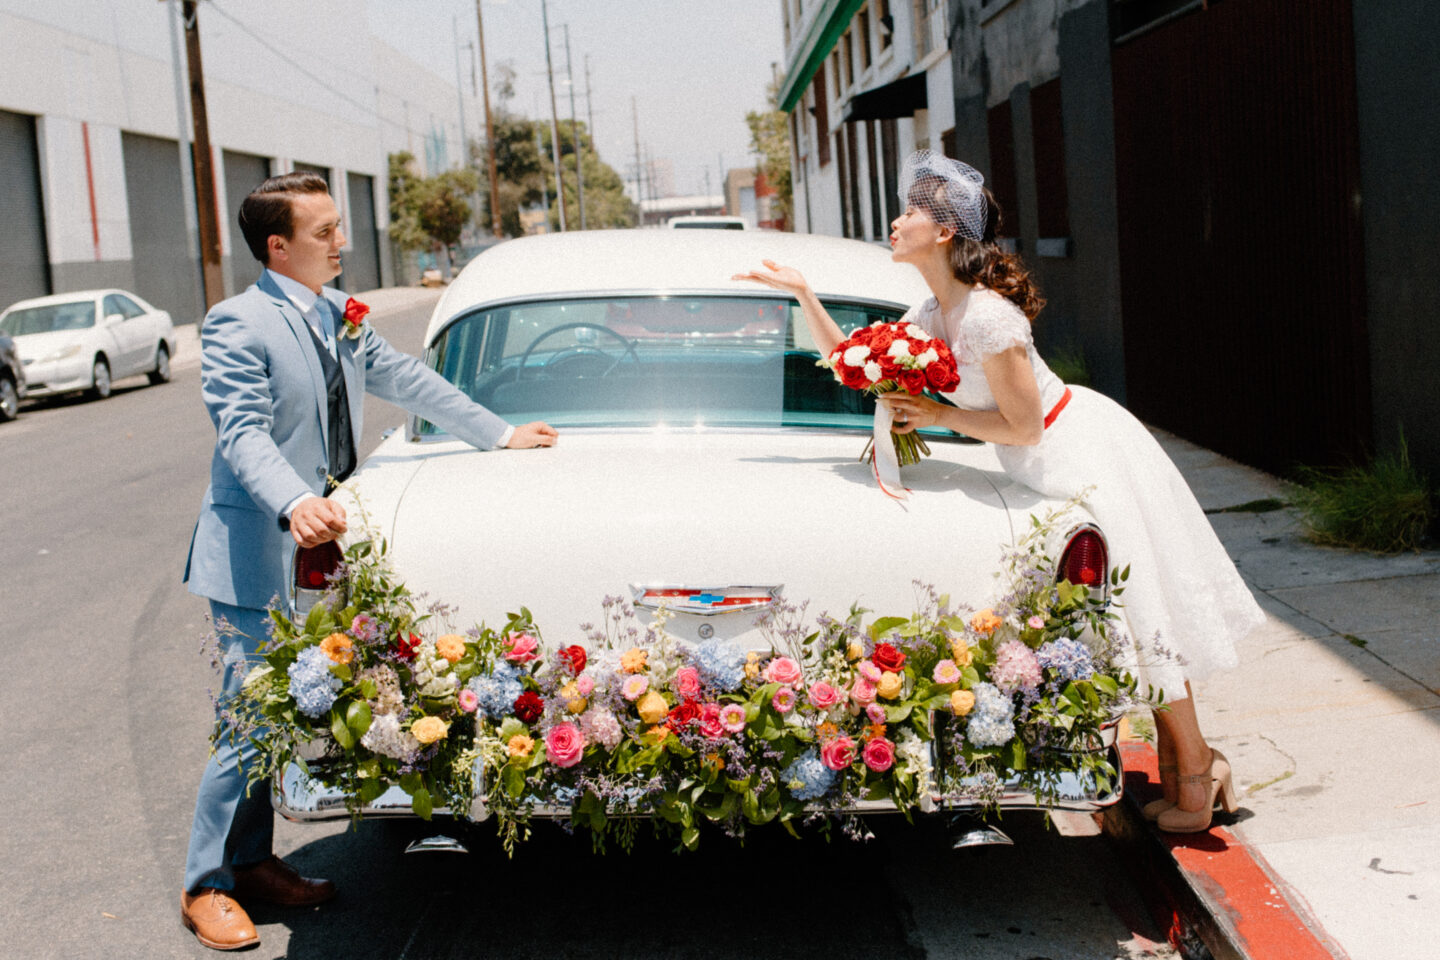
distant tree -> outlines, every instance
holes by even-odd
[[[493,122],[495,138],[497,179],[502,232],[508,236],[520,236],[524,232],[519,215],[521,209],[539,203],[542,197],[542,180],[545,172],[536,143],[534,121],[502,109],[495,112]],[[475,145],[474,162],[488,173],[488,155],[482,145]],[[482,192],[488,218],[488,189]]]
[[[585,196],[585,224],[588,229],[628,227],[635,223],[636,213],[634,204],[624,192],[624,182],[619,173],[599,158],[583,123],[572,125],[569,120],[559,124],[562,181],[565,194],[568,229],[577,230],[580,225],[576,171],[575,135],[578,131],[581,150],[579,155],[583,164]],[[543,153],[542,161],[549,182],[553,184],[554,177],[549,125],[542,127]],[[559,204],[552,200],[549,218],[552,230],[559,227]]]
[[[418,188],[417,214],[419,226],[434,243],[445,247],[453,262],[462,231],[473,211],[467,199],[478,190],[478,177],[473,169],[463,168],[444,171],[421,182]]]
[[[388,155],[388,185],[390,221],[389,234],[392,242],[398,250],[415,250],[424,248],[429,245],[429,239],[419,220],[419,204],[421,189],[424,179],[418,175],[415,157],[405,150]]]
[[[778,108],[778,85],[773,81],[767,90],[768,110],[747,112],[746,120],[751,132],[753,152],[758,155],[757,173],[762,174],[769,185],[778,192],[772,200],[774,217],[789,220],[792,207],[792,182],[788,115]]]

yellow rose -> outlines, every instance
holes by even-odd
[[[963,637],[958,637],[951,640],[951,648],[952,658],[956,665],[962,667],[970,665],[974,659],[967,640]]]
[[[753,650],[747,651],[744,671],[747,679],[754,680],[758,678],[760,673],[760,652]]]
[[[977,633],[987,636],[995,631],[1003,622],[990,607],[975,614],[970,621],[971,628]]]
[[[620,661],[622,670],[627,673],[637,673],[645,669],[648,658],[648,652],[640,648],[632,648],[623,654]]]
[[[853,661],[857,661],[861,659],[863,655],[863,644],[858,640],[851,640],[848,644],[846,654],[848,660]]]
[[[524,758],[530,756],[536,742],[531,738],[522,734],[518,734],[511,737],[507,743],[507,753],[512,758]]]
[[[465,640],[463,636],[455,634],[445,634],[437,638],[436,643],[437,654],[453,664],[457,662],[465,656]]]
[[[560,696],[565,699],[567,711],[572,714],[580,714],[587,708],[587,700],[579,695],[578,686],[574,680],[563,686],[560,691]]]
[[[328,635],[320,644],[321,650],[334,662],[340,664],[350,664],[355,658],[353,642],[348,635],[339,632]]]
[[[975,702],[975,694],[969,690],[958,690],[951,693],[950,698],[950,704],[953,714],[957,716],[966,716],[973,709]]]
[[[882,673],[881,679],[877,685],[877,693],[880,698],[893,699],[899,696],[903,687],[903,676],[896,672],[887,671]]]
[[[432,716],[427,716],[421,718],[413,723],[410,730],[411,735],[422,744],[431,744],[445,737],[448,732],[448,724],[439,718]]]
[[[641,697],[637,703],[637,710],[640,717],[646,724],[658,724],[668,713],[669,707],[663,696],[654,691],[649,691]]]

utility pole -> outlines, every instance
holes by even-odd
[[[564,24],[564,30],[572,125],[572,138],[577,170],[577,189],[580,218],[580,230],[586,230],[586,217],[584,197],[583,162],[583,155],[581,139],[577,127],[575,104],[575,87],[572,68],[568,28],[568,24]]]
[[[492,230],[494,236],[498,238],[502,236],[501,218],[499,204],[497,165],[492,114],[488,92],[488,75],[484,42],[482,5],[480,0],[476,0],[476,11],[479,39],[480,66],[486,123],[486,141],[488,160],[489,189]]]
[[[541,180],[542,192],[542,207],[547,213],[545,228],[545,232],[549,233],[548,216],[549,201],[546,182],[542,176]],[[543,156],[543,151],[542,138],[538,122],[534,127],[537,152],[537,157]]]
[[[458,15],[452,15],[452,31],[455,42],[455,59],[457,82],[457,98],[459,109],[459,154],[459,165],[461,169],[469,168],[470,164],[466,142],[466,131],[465,114],[463,98],[463,74],[461,69]]]
[[[182,0],[182,15],[185,31],[190,93],[190,106],[193,124],[196,195],[204,295],[207,310],[224,298],[223,281],[210,141],[208,134],[208,118],[205,99],[203,69],[197,15],[197,0]]]
[[[187,125],[187,107],[186,72],[181,60],[181,5],[179,0],[167,0],[170,17],[170,28],[169,32],[175,100],[177,115],[177,135],[181,173],[181,186],[187,232],[187,253],[196,255],[198,264],[200,253],[191,135]]]
[[[593,121],[593,100],[591,95],[590,78],[589,55],[587,52],[585,59],[586,92],[585,96],[587,104],[587,116],[588,132],[590,141],[593,147],[595,141],[595,127]]]
[[[644,224],[643,210],[641,206],[643,199],[641,157],[638,133],[638,109],[636,105],[636,99],[632,94],[632,117],[634,126],[636,203],[637,207],[637,227]]]
[[[555,170],[560,231],[565,232],[567,228],[566,208],[561,167],[558,127],[558,112],[555,99],[553,70],[548,23],[548,5],[546,0],[542,0],[542,26],[545,37],[545,47],[550,98],[552,110],[552,153]]]

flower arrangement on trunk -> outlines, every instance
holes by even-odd
[[[951,392],[961,383],[956,362],[945,340],[930,335],[917,325],[903,322],[878,322],[857,330],[817,364],[831,370],[836,380],[845,386],[873,396],[902,391],[914,396],[926,391]],[[917,463],[931,452],[919,433],[892,433],[891,437],[900,466]]]
[[[1004,790],[1030,791],[1040,804],[1054,803],[1066,775],[1107,790],[1116,774],[1100,746],[1108,726],[1137,699],[1135,678],[1120,665],[1123,640],[1115,616],[1100,593],[1052,580],[1054,565],[1043,549],[1054,513],[1007,555],[1008,594],[983,610],[961,607],[917,582],[918,612],[867,619],[864,609],[806,624],[804,607],[780,602],[757,621],[770,646],[762,650],[682,642],[669,632],[663,608],[643,623],[621,598],[604,598],[600,625],[582,625],[586,643],[547,646],[528,609],[511,615],[503,628],[448,632],[444,607],[422,609],[387,563],[383,542],[357,542],[326,598],[297,623],[274,611],[272,636],[214,735],[250,737],[259,750],[251,779],[265,782],[295,761],[311,776],[344,792],[354,812],[395,784],[409,793],[415,814],[428,818],[438,803],[473,819],[496,818],[507,850],[528,835],[528,819],[538,810],[567,812],[571,823],[627,845],[642,819],[669,826],[693,849],[707,820],[734,834],[753,824],[843,820],[863,802],[886,801],[905,813],[951,804],[993,805]],[[1120,594],[1126,571],[1115,572],[1111,592]]]

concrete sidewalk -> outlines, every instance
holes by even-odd
[[[1188,479],[1222,541],[1268,615],[1268,622],[1240,645],[1241,668],[1195,685],[1202,730],[1232,763],[1243,810],[1232,820],[1217,818],[1261,863],[1329,950],[1352,960],[1430,960],[1440,954],[1440,770],[1440,550],[1386,557],[1316,546],[1302,539],[1297,511],[1289,507],[1262,512],[1220,510],[1287,495],[1281,481],[1158,430],[1157,437]],[[1214,837],[1202,835],[1178,843],[1175,853],[1214,850]]]

